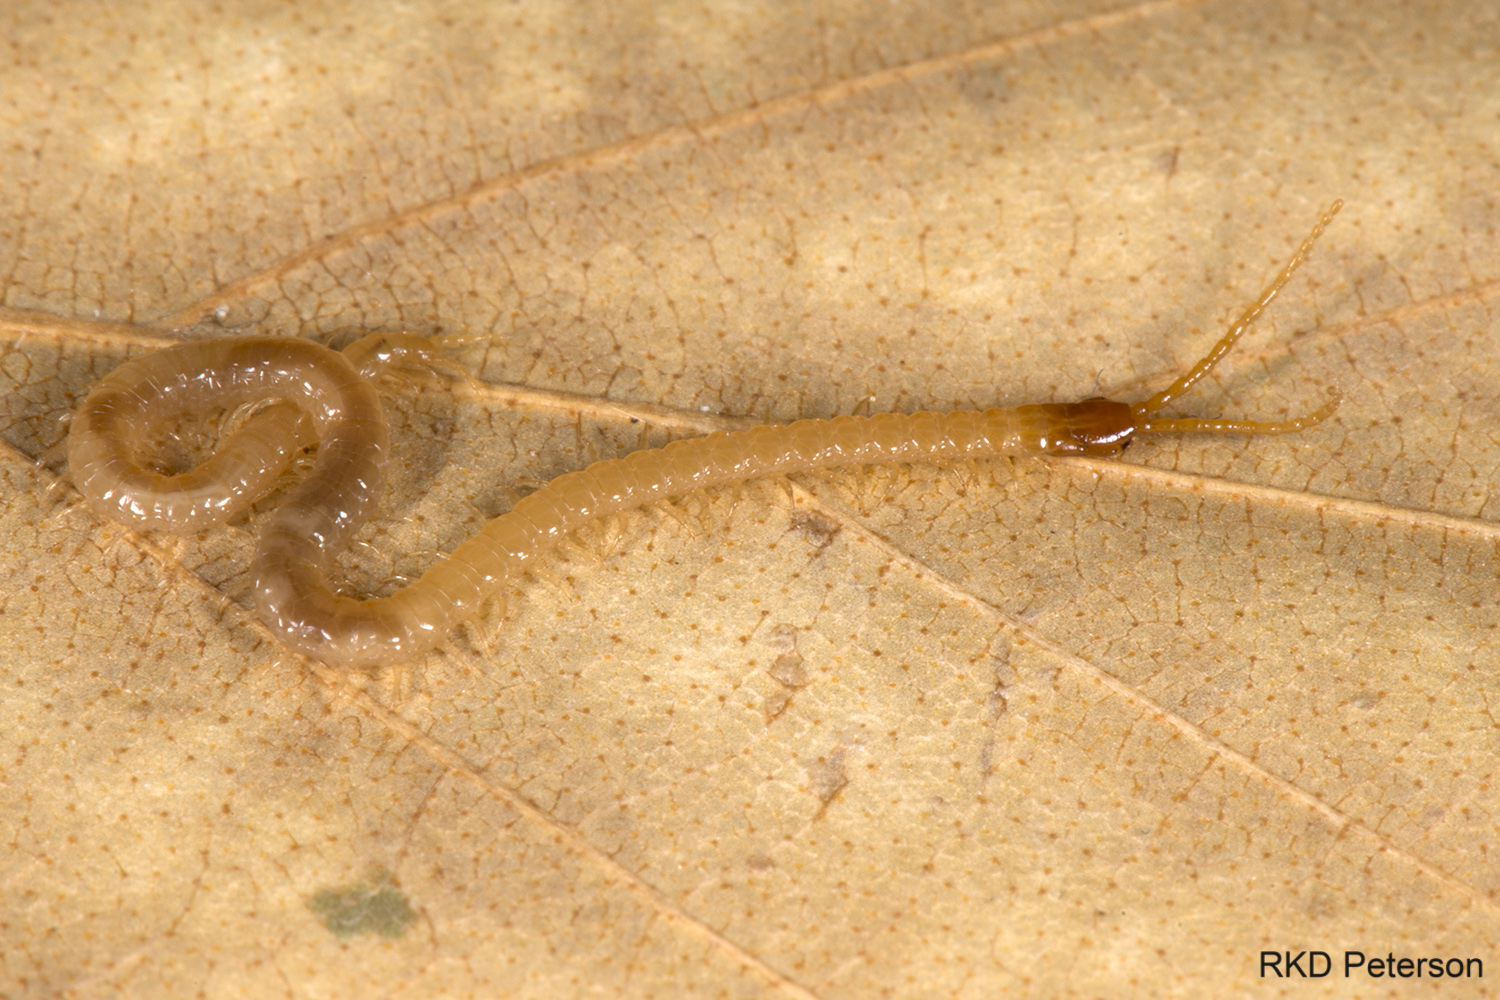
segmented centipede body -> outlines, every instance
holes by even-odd
[[[1160,433],[1282,434],[1315,425],[1336,409],[1337,397],[1307,416],[1281,422],[1152,417],[1211,370],[1281,290],[1341,206],[1335,201],[1275,278],[1206,356],[1168,388],[1137,404],[1094,398],[1071,404],[1035,404],[1003,409],[811,419],[673,442],[565,474],[519,502],[394,595],[364,600],[337,595],[328,580],[332,558],[370,516],[382,487],[390,443],[386,417],[370,377],[387,365],[423,358],[429,342],[406,335],[373,334],[340,353],[308,341],[272,336],[242,336],[180,345],[124,364],[99,383],[74,416],[67,449],[74,483],[100,514],[143,528],[187,533],[226,519],[267,491],[301,448],[315,439],[318,455],[307,477],[283,500],[258,540],[251,570],[258,613],[285,645],[338,668],[375,668],[413,657],[442,643],[452,627],[495,597],[570,532],[595,518],[710,486],[852,464],[973,459],[1012,454],[1118,454],[1136,435]],[[232,407],[264,401],[266,405],[193,470],[172,477],[149,470],[137,456],[143,439],[154,422],[213,407]]]

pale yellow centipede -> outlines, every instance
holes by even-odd
[[[311,342],[275,336],[245,336],[179,345],[118,367],[93,390],[73,418],[68,446],[71,474],[78,489],[103,515],[148,529],[190,532],[227,518],[265,492],[303,446],[317,441],[317,457],[309,473],[278,507],[257,543],[252,568],[255,600],[261,618],[286,645],[338,668],[373,668],[416,656],[442,642],[454,625],[497,596],[542,553],[588,520],[708,486],[850,464],[971,459],[1018,453],[1116,455],[1139,433],[1281,434],[1313,426],[1335,411],[1337,396],[1312,414],[1284,422],[1151,418],[1211,370],[1283,288],[1342,205],[1336,200],[1322,216],[1281,271],[1205,356],[1166,389],[1133,405],[1097,397],[1072,404],[1036,404],[1004,409],[812,419],[674,442],[560,476],[495,519],[411,584],[391,596],[364,600],[338,596],[327,581],[330,560],[370,515],[382,487],[389,439],[383,407],[368,377],[388,364],[423,355],[427,341],[406,335],[372,335],[340,353]],[[144,469],[135,455],[150,423],[194,411],[268,401],[268,405],[222,442],[207,462],[184,474],[167,476]]]

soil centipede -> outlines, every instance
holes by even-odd
[[[1267,307],[1307,257],[1343,202],[1333,202],[1274,279],[1205,356],[1170,386],[1141,402],[1126,403],[1095,397],[1076,403],[1045,403],[998,409],[808,419],[676,441],[566,473],[523,499],[394,595],[364,600],[337,595],[327,579],[332,557],[369,518],[382,488],[390,440],[384,410],[371,380],[386,366],[430,360],[430,341],[406,334],[374,334],[340,352],[297,338],[253,334],[182,344],[125,363],[99,382],[73,417],[67,446],[71,474],[78,489],[101,515],[142,528],[188,533],[225,520],[266,492],[302,448],[316,440],[318,453],[309,473],[280,504],[257,541],[251,569],[257,612],[285,645],[338,668],[373,669],[412,658],[441,644],[454,625],[503,593],[540,555],[589,520],[709,486],[852,464],[975,459],[1012,454],[1118,455],[1136,435],[1169,433],[1282,434],[1317,425],[1339,406],[1337,393],[1315,412],[1281,422],[1152,417],[1211,370]],[[149,428],[160,421],[209,408],[263,405],[199,467],[174,476],[153,472],[135,457]]]

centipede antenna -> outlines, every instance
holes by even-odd
[[[1308,258],[1314,245],[1344,204],[1340,198],[1331,204],[1275,278],[1240,316],[1213,348],[1186,373],[1166,388],[1140,403],[1132,404],[1132,409],[1138,419],[1138,429],[1147,433],[1165,431],[1170,421],[1143,421],[1139,419],[1162,408],[1189,389],[1214,368],[1269,305],[1298,269]],[[1281,423],[1242,422],[1206,420],[1195,422],[1203,426],[1172,428],[1184,431],[1191,430],[1212,433],[1284,433],[1317,423],[1331,413],[1338,404],[1336,399],[1316,413],[1323,415],[1311,420],[1316,414]],[[1226,426],[1237,423],[1242,430],[1212,429],[1209,425]],[[1243,430],[1251,426],[1260,428],[1253,431]],[[1194,421],[1174,421],[1180,424]]]
[[[1265,421],[1193,418],[1162,418],[1145,420],[1136,426],[1136,433],[1185,433],[1274,435],[1297,432],[1319,424],[1337,410],[1342,401],[1342,394],[1335,388],[1329,388],[1330,398],[1323,406],[1314,411],[1292,419],[1271,422]]]

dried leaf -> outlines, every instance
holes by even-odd
[[[671,4],[59,5],[20,0],[0,15],[12,56],[0,74],[0,298],[5,384],[0,769],[0,995],[19,996],[369,995],[1208,996],[1253,990],[1265,951],[1328,950],[1333,993],[1383,987],[1365,972],[1341,979],[1343,955],[1485,958],[1496,945],[1494,715],[1497,436],[1495,125],[1500,26],[1482,5],[999,4],[692,7]],[[1288,438],[1143,441],[1121,461],[1044,461],[843,472],[726,490],[597,525],[493,615],[408,673],[361,686],[279,652],[246,608],[244,567],[259,517],[184,541],[133,536],[75,504],[59,449],[66,416],[100,375],[130,355],[182,338],[262,329],[342,344],[368,329],[446,335],[479,384],[419,388],[391,400],[399,458],[385,512],[347,562],[351,587],[386,591],[513,502],[514,491],[601,457],[748,419],[999,405],[1155,390],[1200,354],[1336,195],[1348,207],[1268,318],[1181,412],[1277,417],[1342,386],[1347,402],[1327,425]],[[414,918],[400,936],[330,934],[316,900],[359,885],[400,895]]]

